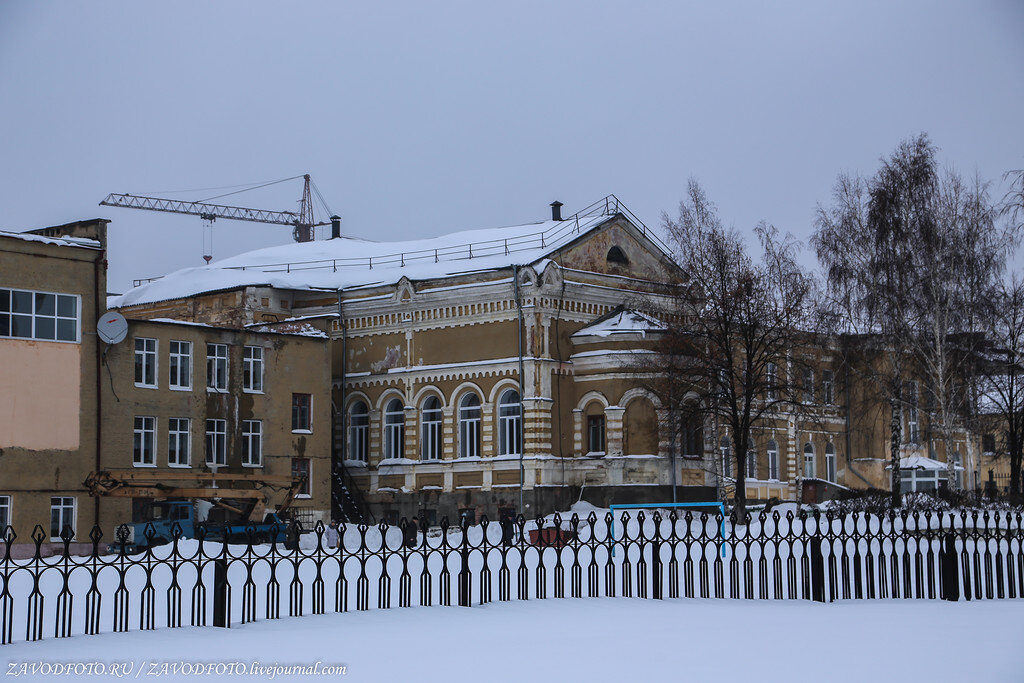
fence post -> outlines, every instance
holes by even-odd
[[[940,575],[941,579],[940,590],[940,598],[949,601],[958,601],[960,597],[958,556],[956,550],[954,533],[948,533],[945,537],[940,553]]]
[[[822,545],[822,540],[820,535],[816,535],[810,538],[810,546],[811,584],[812,600],[819,602],[825,602],[824,560],[821,547]]]
[[[230,628],[227,617],[227,598],[228,594],[227,577],[227,561],[223,558],[214,559],[213,609],[213,626]]]
[[[466,607],[470,606],[471,600],[471,580],[469,566],[468,521],[464,518],[461,525],[462,529],[462,545],[460,553],[461,559],[461,566],[458,578],[459,606]]]
[[[660,555],[660,541],[656,537],[652,542],[652,599],[663,599],[662,579],[663,567]]]

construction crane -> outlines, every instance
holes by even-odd
[[[100,205],[193,215],[197,216],[210,223],[214,222],[217,218],[293,226],[293,237],[297,243],[313,241],[313,228],[331,224],[327,222],[316,222],[313,209],[313,191],[325,209],[330,211],[309,175],[304,174],[247,188],[209,198],[214,199],[300,178],[304,179],[303,193],[299,203],[299,212],[266,210],[206,203],[210,200],[188,201],[127,194],[109,193]],[[209,261],[211,257],[207,255],[205,259]]]

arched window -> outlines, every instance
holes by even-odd
[[[430,396],[422,403],[421,420],[421,460],[433,460],[440,459],[442,446],[442,413],[440,401],[434,396]]]
[[[629,263],[629,261],[622,249],[617,246],[612,246],[608,252],[606,258],[609,263],[615,263],[624,265]]]
[[[776,440],[769,440],[767,447],[768,471],[768,478],[771,480],[779,480],[779,470],[778,447]]]
[[[681,423],[680,443],[681,449],[681,453],[683,457],[699,458],[703,456],[703,441],[700,416],[694,408],[684,408]]]
[[[404,446],[404,406],[402,401],[398,399],[392,399],[386,406],[384,415],[385,439],[384,458],[389,459],[403,458]]]
[[[520,397],[518,392],[510,389],[502,393],[499,399],[499,455],[517,455],[521,453],[521,414]]]
[[[458,418],[459,422],[459,454],[462,458],[479,456],[481,409],[481,403],[477,394],[467,393],[460,402]]]
[[[748,446],[748,450],[746,458],[746,478],[748,479],[757,480],[757,461],[756,446],[752,443]]]
[[[347,455],[348,459],[368,462],[368,443],[369,413],[367,405],[363,401],[358,401],[350,408],[349,429],[349,451]]]
[[[811,443],[809,442],[805,444],[804,451],[804,478],[815,478],[816,476],[815,456],[814,449]]]
[[[826,466],[826,479],[831,482],[836,482],[836,453],[834,445],[830,442],[826,446],[825,452]]]
[[[721,458],[721,471],[723,477],[731,477],[731,462],[732,458],[731,453],[731,443],[728,437],[723,437],[720,441],[719,449]]]

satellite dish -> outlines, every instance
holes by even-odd
[[[108,344],[116,344],[124,340],[127,335],[128,329],[128,324],[124,316],[115,311],[108,311],[101,316],[97,324],[97,334],[100,339]]]

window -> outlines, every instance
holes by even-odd
[[[384,415],[385,441],[384,455],[385,459],[395,459],[403,457],[404,449],[404,403],[398,399],[392,399],[386,406]]]
[[[136,416],[134,420],[133,461],[134,466],[156,466],[155,452],[156,417]]]
[[[226,392],[228,388],[228,346],[225,344],[213,344],[207,343],[207,388],[211,391],[215,391]]]
[[[777,367],[775,363],[768,363],[766,366],[766,374],[765,378],[766,388],[766,396],[767,400],[772,401],[776,400],[777,396]]]
[[[767,445],[768,471],[768,478],[771,480],[779,480],[779,470],[778,447],[776,440],[770,440]]]
[[[827,405],[834,405],[834,378],[832,370],[824,370],[822,374],[822,395],[823,402]]]
[[[719,450],[721,458],[721,469],[723,477],[731,477],[731,443],[728,437],[723,437],[720,442]]]
[[[11,497],[6,495],[0,495],[0,539],[5,538],[7,534],[5,532],[6,528],[12,525],[11,508]]]
[[[995,453],[996,447],[996,442],[995,435],[991,433],[987,433],[982,436],[982,450],[984,454],[991,455]]]
[[[291,474],[294,479],[303,479],[303,483],[296,494],[297,498],[311,498],[311,462],[309,458],[292,458],[291,463]]]
[[[262,466],[262,421],[258,420],[244,420],[242,424],[242,444],[243,448],[242,457],[242,466],[258,467]]]
[[[605,453],[605,415],[592,415],[587,417],[588,452],[593,453]]]
[[[502,393],[499,399],[499,455],[517,455],[521,453],[521,413],[520,396],[517,391],[509,389]]]
[[[168,465],[172,467],[190,467],[190,420],[186,418],[168,418]]]
[[[206,419],[206,465],[222,466],[227,464],[226,455],[226,439],[227,433],[226,424],[226,420],[220,419]]]
[[[67,529],[73,539],[75,534],[75,506],[76,499],[73,497],[51,497],[51,509],[50,536],[52,541],[59,541],[62,533]]]
[[[349,436],[349,448],[348,459],[356,460],[364,462],[368,462],[368,446],[369,412],[366,404],[358,400],[352,407],[350,413]]]
[[[311,432],[311,408],[312,396],[309,394],[293,393],[292,398],[292,432]]]
[[[157,386],[156,374],[157,352],[157,339],[135,338],[135,386],[154,388]]]
[[[7,337],[66,342],[79,342],[79,296],[72,295],[0,288],[0,337]]]
[[[912,444],[918,444],[920,436],[918,414],[918,399],[917,386],[916,382],[909,381],[904,383],[904,399],[907,406],[907,441]]]
[[[699,416],[688,410],[684,413],[681,427],[680,442],[681,454],[683,457],[694,458],[701,458],[703,449],[701,424]]]
[[[191,366],[192,346],[191,342],[172,340],[169,343],[169,366],[170,370],[169,385],[172,390],[190,390],[192,385],[191,374]]]
[[[431,396],[424,401],[422,409],[421,428],[421,459],[426,460],[435,460],[441,457],[442,440],[441,442],[442,413],[440,401],[435,397]]]
[[[609,263],[615,263],[624,265],[629,263],[629,261],[625,254],[619,246],[612,246],[608,252],[606,258]]]
[[[806,404],[814,404],[814,376],[812,368],[804,368],[802,372],[803,378],[802,376],[803,402]]]
[[[746,478],[757,480],[757,457],[755,448],[751,446],[747,453],[746,462]]]
[[[826,477],[829,482],[836,483],[836,453],[834,445],[831,442],[826,445],[825,453],[826,465]]]
[[[263,348],[255,346],[245,346],[243,353],[243,391],[251,393],[263,393]]]
[[[815,456],[812,444],[808,442],[805,444],[804,451],[804,478],[816,478]]]
[[[481,454],[479,448],[480,440],[481,406],[480,398],[476,394],[470,393],[464,396],[460,403],[459,412],[459,438],[460,458],[477,457]]]
[[[901,492],[905,493],[910,492],[924,492],[935,491],[947,481],[947,473],[945,468],[941,469],[917,469],[901,468]]]

